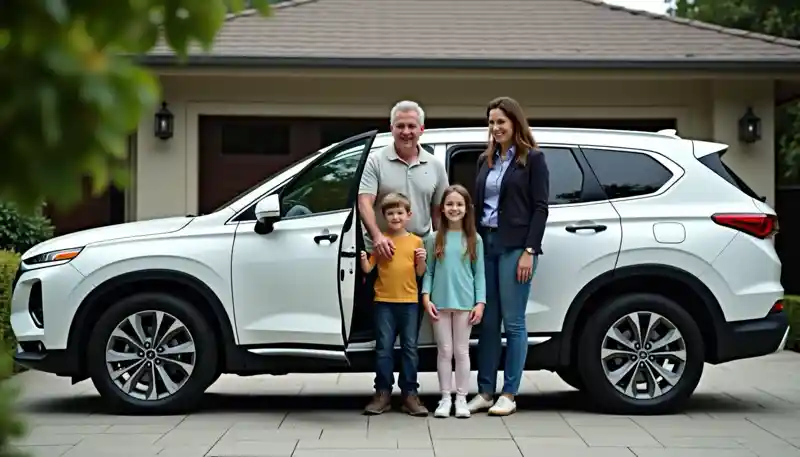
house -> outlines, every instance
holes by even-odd
[[[60,217],[62,227],[73,229],[131,220],[208,212],[285,166],[330,143],[373,128],[388,129],[388,109],[399,99],[416,99],[427,110],[426,128],[485,125],[485,104],[495,96],[509,95],[522,102],[534,126],[565,126],[645,130],[676,129],[680,136],[730,143],[725,160],[750,186],[775,205],[775,106],[800,96],[800,42],[611,6],[598,0],[292,0],[274,5],[272,18],[246,12],[228,18],[211,52],[194,51],[185,66],[178,66],[168,47],[160,46],[142,60],[160,75],[165,105],[174,117],[174,134],[166,140],[154,135],[154,113],[143,118],[131,144],[132,185],[124,192],[114,191]],[[740,140],[739,120],[750,110],[760,120],[761,138],[751,142]]]

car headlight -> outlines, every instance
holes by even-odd
[[[67,249],[53,251],[37,255],[23,260],[24,263],[30,265],[36,265],[43,266],[48,263],[62,262],[65,263],[77,257],[83,248],[73,248]]]

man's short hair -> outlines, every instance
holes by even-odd
[[[381,211],[385,216],[386,210],[398,208],[403,207],[407,212],[411,212],[411,204],[409,198],[404,195],[403,193],[393,192],[386,195],[381,201]]]
[[[396,103],[390,112],[390,124],[394,124],[398,113],[412,111],[414,111],[418,113],[420,125],[424,125],[425,117],[425,112],[417,102],[407,100]]]

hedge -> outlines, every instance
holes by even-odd
[[[0,250],[10,250],[21,254],[35,245],[52,237],[54,228],[49,219],[44,216],[41,208],[28,213],[20,211],[15,204],[0,200]]]
[[[785,296],[783,301],[785,310],[789,317],[790,330],[789,339],[788,337],[786,348],[800,352],[800,296],[791,296]]]
[[[14,350],[16,347],[16,343],[10,323],[11,289],[12,283],[15,276],[18,265],[20,259],[19,254],[9,251],[0,250],[0,344],[4,344],[8,350]]]

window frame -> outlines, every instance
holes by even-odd
[[[588,145],[585,144],[580,146],[581,156],[583,156],[588,168],[591,172],[595,179],[606,200],[610,202],[621,202],[638,200],[662,195],[670,189],[676,182],[682,178],[685,173],[685,169],[675,162],[671,160],[666,156],[656,151],[632,148]],[[654,192],[630,197],[610,198],[606,195],[599,178],[584,155],[586,149],[614,152],[642,154],[647,156],[664,166],[672,175],[658,190]]]
[[[554,208],[568,207],[593,204],[599,201],[607,201],[605,194],[596,177],[590,167],[578,145],[572,144],[548,143],[540,143],[539,148],[543,150],[552,149],[567,151],[571,154],[581,173],[582,177],[580,201],[569,203],[556,203],[548,202],[548,208]],[[461,153],[478,149],[482,151],[486,149],[488,143],[471,143],[449,143],[445,145],[445,166],[449,179],[451,161],[453,157]]]

